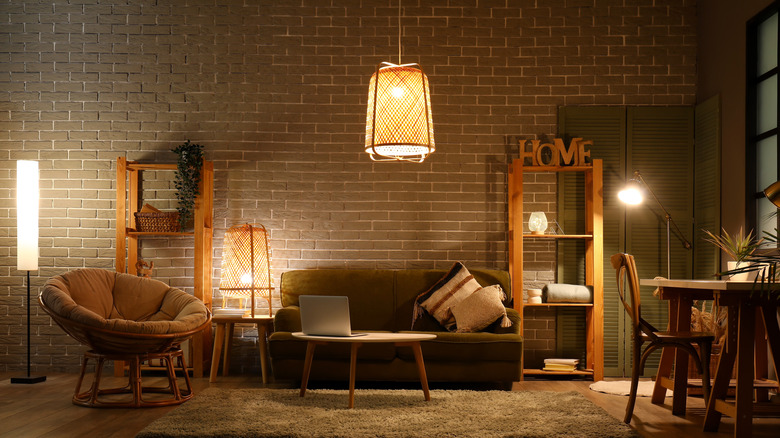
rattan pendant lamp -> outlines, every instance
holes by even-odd
[[[243,299],[250,298],[250,317],[255,318],[256,296],[267,299],[269,316],[273,316],[272,307],[272,283],[270,267],[270,252],[266,228],[262,225],[245,224],[231,227],[225,234],[222,259],[221,278],[219,288],[223,295],[223,308],[225,306],[224,296]]]
[[[368,99],[365,150],[374,161],[400,161],[423,162],[427,156],[435,151],[435,147],[428,79],[419,64],[401,64],[401,0],[399,0],[398,27],[398,64],[383,62],[379,64],[370,81]]]

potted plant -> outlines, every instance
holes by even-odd
[[[703,230],[709,237],[703,238],[707,241],[715,245],[733,259],[727,262],[731,280],[740,281],[745,281],[755,279],[756,269],[751,269],[750,264],[750,258],[763,242],[763,239],[757,240],[753,235],[752,231],[745,235],[742,228],[734,235],[730,235],[723,227],[721,235],[715,235],[711,232],[707,230]]]
[[[203,146],[189,142],[191,141],[187,139],[186,143],[180,145],[171,151],[178,155],[177,166],[174,183],[177,190],[176,196],[179,203],[177,210],[179,213],[179,223],[182,230],[184,229],[192,217],[196,198],[199,194],[199,186],[203,161]]]

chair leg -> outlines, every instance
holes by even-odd
[[[89,401],[89,405],[94,405],[98,403],[98,398],[100,391],[100,382],[102,375],[103,367],[105,359],[102,355],[98,355],[96,362],[96,367],[94,380]]]
[[[183,353],[180,349],[177,354],[177,360],[183,373],[185,381],[186,389],[181,391],[182,395],[185,400],[188,399],[194,395],[192,389],[190,380]],[[175,378],[175,372],[174,375]]]
[[[170,353],[167,355],[160,359],[165,362],[167,374],[169,382],[169,388],[175,400],[181,400],[181,396],[178,385],[174,364],[174,357],[175,353]]]
[[[640,365],[640,353],[641,345],[635,338],[633,344],[632,353],[632,372],[630,392],[624,420],[625,424],[630,424],[633,414],[637,394],[639,377],[641,372]]]
[[[711,388],[710,373],[711,349],[711,342],[703,342],[699,344],[700,360],[702,368],[702,384],[705,407],[706,407],[709,400]]]
[[[133,407],[141,407],[143,402],[142,397],[142,383],[140,359],[139,355],[135,355],[129,362],[129,384],[131,388],[133,396]]]
[[[80,376],[79,377],[76,384],[76,388],[74,394],[74,400],[82,397],[83,395],[80,391],[86,371],[87,365],[89,358],[89,356],[85,354],[82,361]]]

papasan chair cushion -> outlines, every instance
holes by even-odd
[[[80,269],[56,276],[47,281],[42,294],[42,299],[49,309],[61,317],[93,327],[125,332],[151,334],[166,334],[188,332],[202,325],[208,319],[208,312],[203,303],[193,296],[156,280],[99,269]]]

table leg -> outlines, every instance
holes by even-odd
[[[430,395],[426,371],[422,354],[421,346],[420,342],[413,342],[412,346],[418,370],[420,380],[424,394],[425,401],[430,401]]]
[[[717,432],[720,421],[723,413],[718,409],[727,395],[731,377],[736,357],[737,348],[738,318],[738,307],[735,305],[728,305],[728,325],[725,344],[720,356],[709,400],[708,399],[703,430],[706,432]]]
[[[260,356],[261,368],[261,372],[262,380],[263,384],[267,384],[268,378],[267,340],[266,339],[267,334],[266,325],[263,323],[258,322],[256,324],[258,336],[258,340]]]
[[[229,321],[226,325],[225,335],[224,338],[225,345],[224,349],[225,353],[223,359],[223,371],[222,375],[226,377],[229,373],[231,352],[232,340],[234,333],[235,324]]]
[[[762,316],[761,306],[756,306],[754,314],[755,327],[754,338],[754,378],[757,380],[765,380],[768,376],[768,364],[769,360],[767,352],[767,345],[765,325]],[[769,402],[769,388],[755,388],[755,402]]]
[[[764,324],[766,330],[767,340],[771,353],[772,360],[775,371],[775,374],[780,374],[780,326],[777,315],[778,310],[778,306],[765,305],[761,307]]]
[[[675,349],[674,378],[673,400],[672,411],[673,415],[679,415],[683,416],[686,414],[688,369],[689,355],[685,350],[681,348]],[[690,331],[691,323],[691,314],[692,300],[687,296],[681,296],[678,303],[677,314],[677,331]]]
[[[210,383],[214,383],[216,380],[219,364],[220,356],[222,352],[224,337],[225,327],[225,323],[218,323],[216,329],[211,365],[209,381]]]
[[[351,343],[350,362],[349,389],[349,397],[348,408],[352,409],[354,406],[354,393],[355,389],[356,369],[357,350],[361,345],[361,343],[355,342]]]
[[[755,324],[753,320],[755,313],[754,307],[741,300],[739,307],[738,338],[737,342],[736,397],[735,437],[751,436],[752,428],[753,394],[754,366],[754,342]]]
[[[306,388],[310,374],[314,351],[316,343],[312,341],[307,341],[307,347],[304,365],[300,391],[300,397],[305,396]]]
[[[674,364],[675,348],[663,347],[656,378],[653,392],[650,403],[663,405],[665,401],[666,393],[667,388],[663,384],[663,380],[668,379],[671,375],[672,369]],[[675,295],[669,300],[668,317],[668,331],[676,331],[678,326],[678,319],[679,299],[679,295]]]

